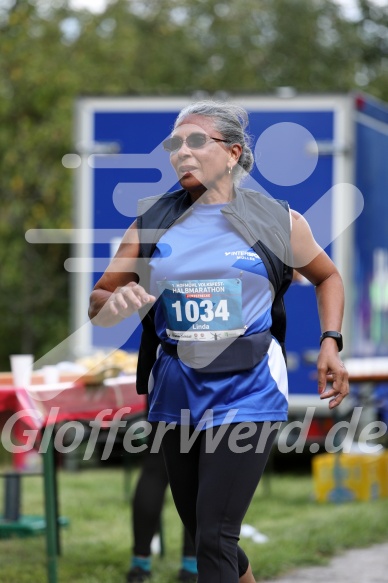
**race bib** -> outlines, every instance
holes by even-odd
[[[245,328],[242,317],[242,285],[240,279],[223,279],[215,281],[208,280],[164,281],[157,282],[167,325],[166,332],[169,337],[176,340],[201,341],[214,341],[224,338],[234,338],[244,334]]]

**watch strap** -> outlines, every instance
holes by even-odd
[[[336,341],[338,348],[339,353],[343,348],[343,339],[342,334],[336,331],[326,331],[321,335],[320,340],[320,344],[321,346],[323,340],[328,337],[332,338]]]

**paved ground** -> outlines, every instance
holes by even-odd
[[[325,567],[314,567],[296,570],[283,577],[259,583],[388,583],[388,543],[376,545],[365,549],[350,550],[332,559],[329,565]]]

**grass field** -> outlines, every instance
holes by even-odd
[[[257,544],[249,539],[242,539],[241,544],[250,557],[257,580],[272,577],[295,567],[327,563],[330,556],[342,550],[388,540],[388,499],[369,502],[353,502],[339,505],[315,503],[312,496],[312,481],[309,475],[273,475],[260,485],[244,522],[251,525],[269,537],[267,544]],[[58,577],[59,583],[124,583],[131,550],[130,510],[123,469],[109,468],[73,472],[59,472],[61,514],[70,519],[70,525],[62,530],[62,554],[59,560]],[[17,538],[0,540],[0,583],[42,583],[46,582],[45,541],[43,535],[21,539]],[[154,581],[158,583],[173,583],[178,572],[182,529],[169,494],[164,512],[164,526],[166,553],[163,558],[156,556],[153,561]],[[42,481],[40,477],[25,477],[23,481],[22,514],[43,514]],[[135,483],[136,471],[131,478],[131,484]],[[0,488],[0,501],[4,496]]]

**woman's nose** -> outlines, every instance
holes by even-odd
[[[178,155],[182,156],[186,156],[191,155],[191,149],[187,146],[186,141],[184,141],[178,151],[177,150]]]

